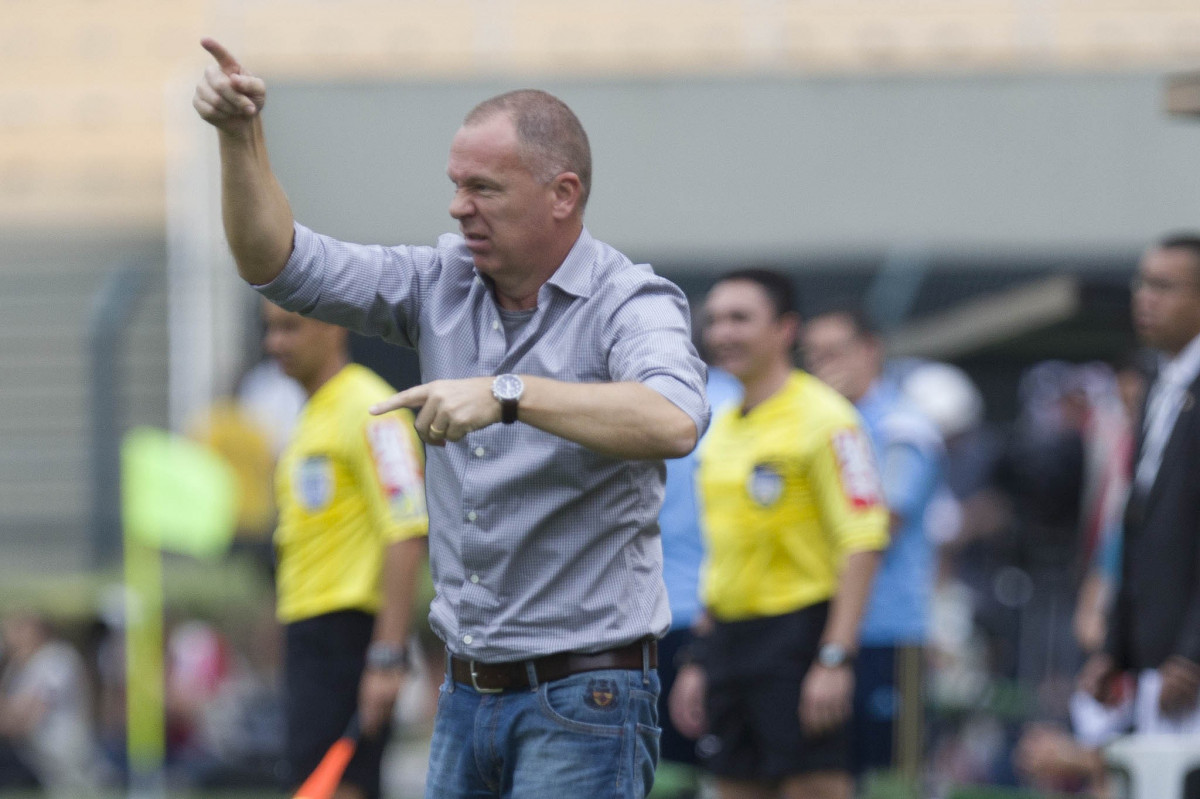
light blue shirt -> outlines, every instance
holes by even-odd
[[[519,422],[488,426],[444,447],[427,447],[426,482],[431,567],[436,593],[429,616],[433,628],[456,656],[490,662],[518,660],[561,651],[599,651],[667,632],[670,616],[662,572],[662,553],[657,519],[665,484],[663,461],[614,459]],[[282,274],[259,291],[283,307],[418,350],[423,382],[516,373],[578,383],[637,382],[652,388],[688,414],[702,435],[710,418],[704,390],[706,368],[691,343],[689,308],[679,288],[583,232],[560,267],[539,291],[536,312],[509,343],[491,288],[478,273],[461,236],[444,234],[435,247],[358,245],[337,241],[296,224],[294,250]]]
[[[891,513],[902,521],[892,531],[891,543],[884,553],[874,581],[861,629],[860,639],[863,646],[891,646],[922,643],[926,640],[934,571],[934,545],[925,528],[926,512],[941,480],[944,449],[940,436],[932,422],[906,402],[891,380],[878,380],[856,404],[878,456],[886,503]]]
[[[699,596],[699,573],[704,554],[697,494],[695,484],[696,457],[694,451],[687,457],[666,461],[666,483],[662,509],[659,515],[664,559],[664,575],[672,617],[671,629],[684,629],[691,626],[701,607]],[[707,384],[708,401],[714,415],[726,405],[740,401],[743,389],[738,380],[723,370],[710,367]]]

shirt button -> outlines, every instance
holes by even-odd
[[[474,522],[477,518],[477,512],[472,511],[467,514],[467,520]]]
[[[470,581],[474,584],[478,584],[480,580],[478,574],[472,574],[470,577]]]
[[[469,634],[463,636],[463,643],[469,645],[473,642],[473,637]]]
[[[500,327],[500,322],[497,320],[493,320],[492,325],[492,329],[497,331]]]
[[[474,453],[477,457],[481,458],[485,456],[486,452],[485,448],[480,446],[475,448]]]

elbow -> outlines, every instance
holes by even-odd
[[[271,282],[286,268],[294,247],[294,232],[290,220],[286,228],[281,225],[278,230],[249,232],[227,231],[227,239],[238,272],[242,279],[253,286],[262,286]]]
[[[234,259],[240,277],[248,284],[255,287],[262,286],[272,282],[283,271],[286,266],[290,252],[281,258],[277,255],[269,257],[249,255],[239,255],[235,250]]]
[[[664,434],[662,442],[663,451],[661,457],[668,459],[675,459],[685,457],[694,450],[698,442],[698,432],[692,419],[681,412],[680,414],[683,418],[679,423],[670,425],[668,429],[664,429]]]

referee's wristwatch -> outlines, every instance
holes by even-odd
[[[366,668],[376,670],[399,670],[403,671],[409,669],[409,653],[407,647],[401,644],[390,643],[381,641],[370,644],[366,654]]]
[[[817,659],[817,663],[822,666],[828,668],[837,668],[846,665],[852,665],[854,659],[853,654],[840,644],[833,642],[829,642],[822,645],[818,652]]]

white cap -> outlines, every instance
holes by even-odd
[[[957,367],[942,362],[928,362],[914,368],[903,381],[903,391],[907,398],[933,421],[945,439],[950,439],[979,425],[983,418],[984,405],[981,393],[965,372]]]

